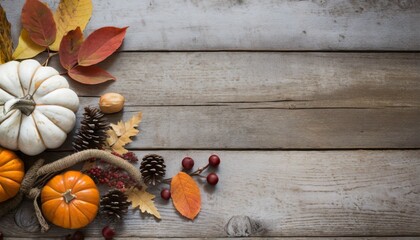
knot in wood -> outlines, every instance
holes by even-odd
[[[228,236],[231,237],[246,237],[260,233],[264,231],[261,224],[247,216],[233,216],[228,222],[225,226],[225,230]]]

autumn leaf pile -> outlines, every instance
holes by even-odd
[[[61,0],[54,14],[46,4],[38,0],[26,0],[22,9],[21,18],[22,28],[19,38],[18,45],[13,52],[10,31],[10,24],[7,20],[4,10],[0,7],[0,29],[2,29],[0,36],[0,64],[14,59],[16,60],[32,58],[45,51],[48,53],[47,64],[50,58],[58,54],[62,66],[71,78],[83,84],[99,84],[111,80],[115,80],[115,77],[96,65],[108,57],[120,47],[126,34],[127,27],[120,28],[107,26],[96,30],[84,39],[83,32],[91,17],[93,8],[91,0]]]

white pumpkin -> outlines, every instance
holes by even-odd
[[[75,113],[79,105],[79,100],[77,94],[70,89],[67,81],[58,71],[51,67],[42,67],[39,62],[33,60],[25,60],[21,62],[11,61],[0,66],[0,145],[11,150],[19,150],[28,155],[36,155],[48,148],[57,148],[62,145],[68,134],[74,127],[76,119]]]

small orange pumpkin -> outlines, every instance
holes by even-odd
[[[24,176],[24,164],[22,160],[18,158],[14,152],[12,151],[0,148],[0,202],[3,202],[14,197],[18,193],[22,181]]]
[[[97,214],[99,206],[100,198],[99,192],[93,180],[89,176],[77,171],[68,171],[62,174],[57,175],[50,180],[42,189],[41,194],[42,211],[46,219],[58,226],[69,229],[75,229],[84,227],[94,220]]]

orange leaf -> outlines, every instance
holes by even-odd
[[[171,196],[173,203],[175,207],[183,216],[192,220],[197,216],[200,210],[201,206],[201,200],[200,191],[198,186],[191,176],[183,172],[179,172],[177,175],[172,178],[171,185]]]
[[[81,31],[80,27],[78,27],[74,30],[72,30],[67,33],[63,38],[60,45],[59,52],[60,62],[63,67],[68,70],[75,66],[77,63],[78,53],[81,45],[83,41],[83,34]]]
[[[22,9],[21,20],[23,27],[29,34],[30,39],[34,42],[41,46],[47,47],[55,41],[56,35],[56,25],[53,16],[52,12],[46,4],[42,3],[38,0],[26,0],[26,2]]]
[[[97,63],[101,62],[113,53],[120,47],[125,36],[127,27],[123,28],[109,27],[104,27],[97,30],[90,34],[80,48],[78,59],[78,64],[81,66],[90,66]]]
[[[85,67],[81,66],[77,66],[71,69],[70,69],[68,73],[71,78],[81,83],[86,84],[93,85],[102,83],[111,80],[115,80],[115,77],[114,77],[104,70],[96,66],[91,66]]]

